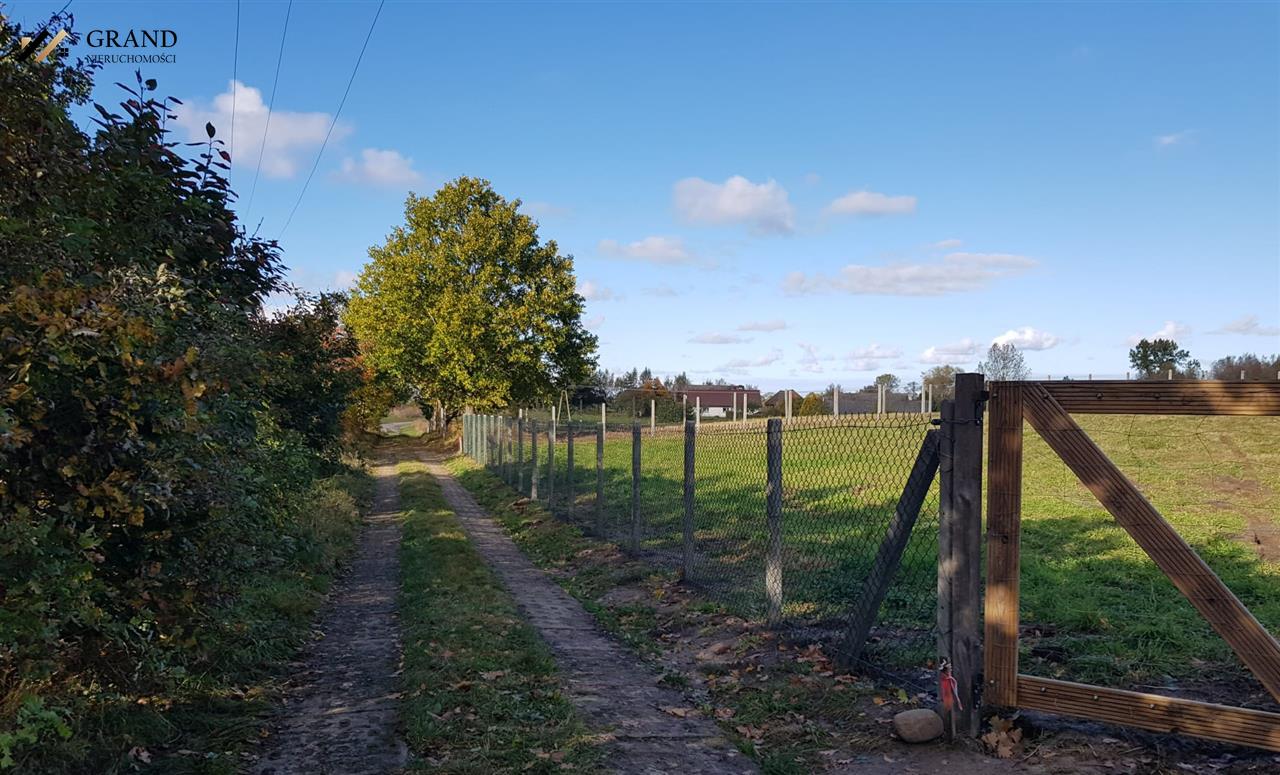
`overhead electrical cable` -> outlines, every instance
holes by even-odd
[[[271,117],[274,111],[274,103],[285,43],[292,5],[292,0],[289,0],[281,36],[271,94],[258,158],[246,214],[251,211],[252,205],[261,168],[262,159],[270,124]]]
[[[316,171],[325,148],[332,132],[337,123],[348,96],[385,2],[381,0],[372,20],[341,99],[309,174],[287,219],[277,238],[282,236],[290,224],[303,198]]]

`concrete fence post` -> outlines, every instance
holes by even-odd
[[[651,438],[656,435],[656,399],[650,399],[650,432]]]
[[[695,396],[695,424],[696,428],[700,429],[701,410],[700,405],[700,396]]]
[[[766,431],[766,510],[767,542],[765,576],[765,588],[767,599],[767,625],[776,628],[782,622],[783,583],[782,554],[782,512],[783,508],[782,487],[782,422],[777,418],[769,418]]]

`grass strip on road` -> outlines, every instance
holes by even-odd
[[[893,711],[916,706],[916,698],[889,692],[880,697],[874,684],[837,672],[818,648],[799,652],[759,626],[734,616],[723,606],[700,598],[676,581],[674,574],[625,557],[615,544],[586,537],[577,526],[557,520],[539,503],[520,498],[498,477],[464,456],[447,460],[448,470],[503,527],[523,552],[585,606],[604,630],[647,659],[662,674],[661,683],[691,693],[701,715],[714,719],[743,753],[753,758],[767,775],[793,775],[817,771],[846,757],[850,763],[886,745],[885,724]],[[693,653],[714,642],[732,642],[733,650],[719,658],[724,664],[711,673],[693,667]]]
[[[470,544],[440,488],[421,463],[403,463],[397,468],[405,519],[401,558],[403,581],[400,603],[404,640],[405,699],[403,709],[408,742],[417,757],[416,766],[425,771],[455,773],[593,771],[600,749],[560,689],[555,663],[537,633],[519,617],[514,602]]]

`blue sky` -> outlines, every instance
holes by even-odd
[[[523,199],[547,238],[575,257],[589,325],[601,338],[601,365],[616,370],[636,366],[778,387],[860,386],[886,370],[910,380],[934,363],[974,366],[992,340],[1017,342],[1037,374],[1122,375],[1133,336],[1172,335],[1205,364],[1225,354],[1280,351],[1280,7],[1274,4],[658,4],[444,4],[388,2],[312,183],[281,243],[295,282],[312,289],[343,287],[398,221],[407,190],[427,193],[458,174],[486,177],[504,196]],[[293,4],[265,148],[262,139],[287,3],[241,3],[234,178],[243,219],[278,237],[320,149],[377,4],[297,1]],[[182,125],[200,134],[208,118],[229,138],[236,3],[159,3],[74,1],[77,28],[167,28],[178,32],[177,63],[146,66],[143,73],[186,104]],[[99,79],[97,99],[112,101],[133,67],[110,64]],[[63,2],[9,2],[3,12],[31,24]]]

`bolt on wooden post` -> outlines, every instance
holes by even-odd
[[[638,552],[640,544],[641,524],[640,501],[641,451],[641,426],[637,423],[633,423],[632,430],[631,525],[629,541],[629,548],[631,552]]]
[[[767,599],[767,623],[771,628],[780,625],[782,618],[783,592],[782,543],[782,512],[783,508],[782,487],[782,421],[777,418],[770,418],[767,423],[766,438],[766,504],[767,546],[765,576],[765,588]]]
[[[683,512],[682,537],[682,557],[681,576],[682,580],[689,580],[692,575],[694,548],[694,509],[695,487],[695,448],[697,434],[695,424],[691,421],[686,420],[684,426]]]
[[[982,664],[980,629],[981,584],[983,411],[986,398],[984,379],[981,374],[966,373],[955,376],[955,399],[943,401],[941,421],[940,510],[938,582],[938,645],[939,665],[944,659],[950,664],[958,701],[949,710],[943,705],[944,729],[949,738],[978,735],[980,717],[976,704],[977,676]]]

